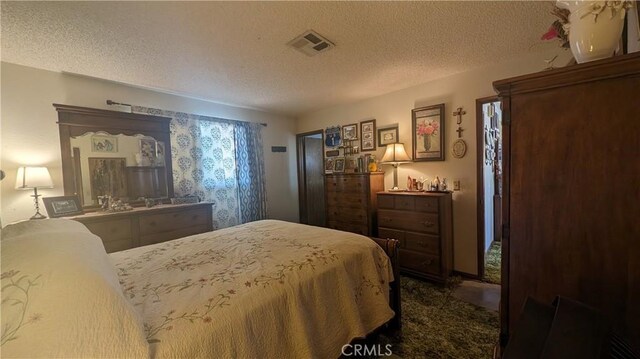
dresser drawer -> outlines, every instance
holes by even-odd
[[[207,226],[209,220],[208,215],[208,211],[205,209],[194,209],[177,212],[140,216],[139,222],[140,224],[140,234],[141,236],[149,234],[171,231],[182,228]]]
[[[327,198],[328,208],[344,207],[353,208],[367,208],[367,200],[366,196],[362,193],[338,193],[328,193]]]
[[[94,234],[100,237],[102,240],[106,251],[110,253],[111,252],[120,251],[134,247],[131,220],[127,218],[123,219],[120,219],[82,223]]]
[[[423,254],[418,252],[400,249],[399,251],[400,263],[401,267],[418,272],[431,274],[436,275],[441,275],[440,264],[440,260],[438,256]]]
[[[408,250],[420,252],[428,254],[438,255],[439,257],[440,251],[440,237],[425,234],[410,232],[406,232],[404,235],[404,240],[402,248]]]
[[[438,212],[439,209],[438,204],[439,203],[437,198],[433,197],[428,197],[424,196],[426,197],[419,197],[415,198],[415,209],[416,211],[425,212]]]
[[[340,193],[347,192],[351,193],[355,192],[359,193],[366,192],[367,188],[365,178],[361,178],[360,176],[334,176],[330,177],[327,177],[325,182],[327,191]]]
[[[394,209],[394,196],[390,195],[382,195],[378,194],[377,199],[378,208],[385,209]]]
[[[328,210],[327,216],[328,220],[335,220],[337,221],[348,222],[367,223],[368,219],[368,215],[366,210],[362,209],[342,208],[332,208]]]
[[[404,247],[405,233],[404,231],[385,228],[379,227],[378,230],[378,236],[379,238],[388,239],[394,239],[399,241],[402,249]]]
[[[415,201],[413,196],[409,196],[399,195],[398,196],[394,196],[394,209],[400,210],[413,211],[415,208]]]
[[[413,212],[409,212],[383,209],[378,209],[378,223],[380,227],[405,230],[416,232],[439,234],[439,227],[438,214]]]
[[[350,222],[346,222],[335,220],[329,220],[327,224],[328,228],[349,232],[355,233],[367,236],[371,234],[369,231],[367,224],[362,224]]]

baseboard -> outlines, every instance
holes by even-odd
[[[480,280],[482,280],[483,279],[479,276],[475,274],[471,274],[466,272],[457,271],[455,269],[452,273],[452,275],[457,275],[467,279]]]

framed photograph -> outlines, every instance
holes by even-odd
[[[332,158],[329,158],[325,159],[325,173],[332,173],[334,170],[334,164],[335,160]]]
[[[144,165],[151,165],[156,162],[157,152],[158,151],[157,146],[157,142],[153,139],[140,139],[140,151]]]
[[[126,158],[100,158],[88,157],[89,167],[89,175],[92,200],[93,198],[97,204],[98,196],[110,195],[115,198],[124,198],[128,197],[126,166]]]
[[[399,142],[398,125],[391,127],[381,128],[377,130],[378,144],[379,147],[386,146],[386,145]]]
[[[336,172],[344,172],[345,166],[345,159],[343,158],[339,158],[334,160],[334,167],[333,171]]]
[[[444,153],[445,143],[445,114],[445,104],[439,104],[437,105],[419,108],[412,110],[412,128],[413,150],[413,161],[444,161],[445,157]]]
[[[376,132],[376,119],[369,120],[360,122],[361,149],[363,151],[372,151],[376,150],[375,134]]]
[[[52,218],[56,218],[68,216],[79,215],[84,213],[78,197],[79,196],[59,196],[57,197],[44,197],[43,202],[49,217]]]
[[[103,152],[114,153],[118,152],[118,141],[117,137],[113,136],[99,135],[95,135],[91,137],[91,152]]]
[[[351,124],[349,125],[345,125],[342,127],[343,135],[343,139],[346,140],[352,140],[357,139],[357,124]]]

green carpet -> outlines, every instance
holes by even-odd
[[[401,332],[392,337],[380,336],[377,342],[384,345],[390,343],[394,354],[404,359],[417,358],[443,358],[472,359],[491,358],[494,347],[498,340],[499,326],[498,313],[464,302],[452,296],[452,291],[460,284],[460,278],[456,278],[445,288],[419,280],[403,276],[401,285],[402,291],[402,316],[403,328]]]
[[[495,284],[501,284],[501,243],[494,241],[491,246],[485,257],[485,268],[484,281]]]

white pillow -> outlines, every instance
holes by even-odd
[[[149,357],[149,346],[145,339],[142,320],[131,304],[125,299],[115,271],[99,237],[92,234],[81,223],[63,218],[22,222],[4,227],[1,245],[2,292],[1,317],[2,338],[1,349],[3,358],[18,357],[99,358],[140,358]]]

